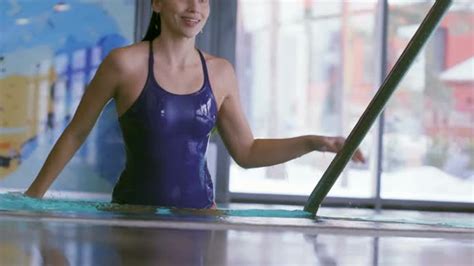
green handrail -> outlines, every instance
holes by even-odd
[[[346,140],[345,144],[341,150],[335,157],[311,194],[304,208],[305,211],[315,214],[324,199],[347,164],[377,118],[382,111],[401,80],[420,51],[425,44],[448,9],[453,0],[437,0],[430,10],[411,40],[372,100],[355,126]]]

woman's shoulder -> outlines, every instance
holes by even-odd
[[[211,82],[215,94],[221,103],[229,95],[234,93],[237,89],[237,80],[234,68],[231,62],[224,58],[215,56],[210,54],[204,53],[204,57],[208,66],[209,78]]]
[[[221,77],[224,79],[228,78],[229,76],[233,76],[235,71],[233,66],[227,59],[203,52],[204,57],[206,61],[207,66],[211,75],[215,75],[216,76]]]
[[[105,64],[115,68],[117,70],[119,70],[124,73],[138,69],[145,63],[147,62],[148,54],[148,49],[147,43],[143,42],[139,42],[126,46],[113,49],[110,52],[105,58],[103,62]]]

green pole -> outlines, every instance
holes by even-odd
[[[347,164],[377,118],[382,111],[401,80],[420,51],[421,50],[451,4],[453,0],[437,0],[430,10],[411,40],[372,100],[355,126],[346,140],[345,144],[341,150],[335,157],[311,194],[305,206],[304,210],[315,214],[324,199]]]

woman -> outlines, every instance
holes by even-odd
[[[313,151],[338,152],[344,143],[344,138],[311,135],[287,139],[254,139],[241,107],[236,77],[232,65],[224,59],[205,54],[195,48],[195,37],[203,28],[209,15],[209,0],[152,0],[153,14],[147,34],[142,42],[126,47],[113,50],[104,60],[85,92],[72,120],[55,145],[35,180],[25,194],[29,196],[41,198],[54,180],[84,141],[95,123],[101,111],[109,100],[115,99],[127,155],[126,165],[113,192],[113,202],[120,203],[190,208],[215,208],[212,182],[207,168],[205,156],[211,131],[216,126],[230,154],[239,165],[245,168],[263,167],[283,163]],[[365,162],[362,153],[358,150],[352,159],[357,162]]]

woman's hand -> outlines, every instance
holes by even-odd
[[[316,148],[315,149],[320,151],[323,152],[330,152],[337,153],[341,150],[344,145],[346,139],[342,137],[319,136],[318,136],[315,136],[314,141],[312,142],[316,143]],[[354,154],[352,158],[353,161],[356,162],[361,163],[365,163],[366,161],[360,149],[357,149]]]

